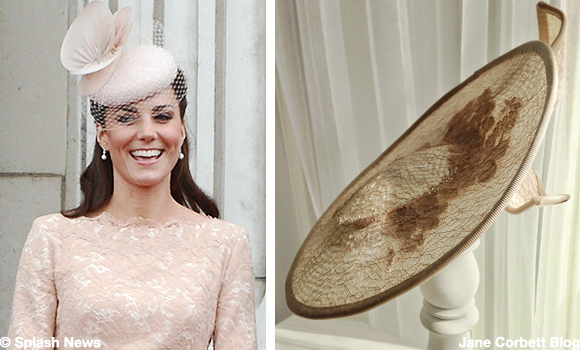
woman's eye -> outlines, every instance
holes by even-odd
[[[135,116],[131,115],[121,115],[117,120],[118,122],[123,123],[130,123],[134,121],[135,120]]]
[[[166,113],[163,113],[156,115],[155,118],[162,121],[167,121],[172,119],[172,115]]]

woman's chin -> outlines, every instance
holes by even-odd
[[[130,187],[141,188],[150,188],[158,186],[163,186],[170,183],[170,177],[171,173],[165,174],[159,174],[155,172],[148,173],[140,170],[139,174],[132,176],[120,176],[119,182],[120,181],[124,182],[126,186]]]

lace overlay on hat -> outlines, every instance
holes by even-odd
[[[24,246],[17,278],[9,338],[50,339],[54,336],[63,348],[65,338],[100,340],[102,349],[206,349],[213,336],[216,349],[252,349],[256,347],[253,285],[254,281],[247,231],[239,227],[220,220],[208,218],[178,217],[162,224],[137,217],[123,222],[105,213],[92,218],[69,219],[59,214],[47,215],[36,220]]]

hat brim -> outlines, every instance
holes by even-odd
[[[299,316],[318,319],[346,316],[366,311],[398,296],[422,283],[451,262],[476,241],[499,216],[527,174],[547,127],[557,96],[558,77],[554,53],[548,45],[538,40],[525,44],[494,60],[440,99],[373,163],[368,167],[341,193],[320,218],[298,252],[286,281],[286,298],[289,308]],[[382,202],[376,198],[378,193],[386,199]]]

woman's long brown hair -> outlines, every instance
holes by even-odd
[[[113,194],[113,167],[110,158],[102,160],[100,156],[103,150],[97,141],[96,141],[92,160],[81,176],[80,181],[80,185],[83,196],[81,204],[76,208],[62,211],[63,215],[69,218],[74,218],[89,215],[98,212],[108,204]],[[202,212],[207,215],[216,218],[220,216],[219,210],[215,202],[197,186],[192,177],[188,164],[189,154],[188,138],[186,137],[180,151],[186,156],[177,162],[171,173],[171,195],[178,203],[191,209],[198,213]],[[185,96],[178,102],[182,119],[184,117],[187,104],[187,100]],[[179,71],[176,81],[182,73]]]

